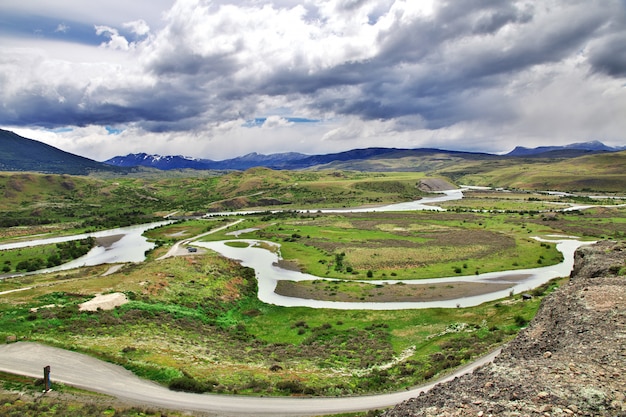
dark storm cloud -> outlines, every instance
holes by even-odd
[[[591,48],[590,55],[590,61],[592,66],[595,71],[601,72],[614,77],[626,77],[626,30],[624,32],[610,36],[602,42]]]
[[[446,2],[432,17],[417,19],[409,25],[398,23],[381,36],[382,50],[377,57],[369,61],[350,65],[350,75],[360,74],[359,77],[343,77],[351,83],[361,85],[360,96],[337,111],[373,119],[386,119],[414,113],[424,117],[438,127],[481,115],[461,103],[472,100],[472,91],[501,87],[507,84],[510,77],[535,65],[557,62],[574,53],[605,23],[610,14],[610,10],[569,10],[564,20],[552,19],[534,25],[530,9],[526,7],[516,8],[512,3],[496,1]],[[503,41],[486,37],[507,25],[520,32]],[[319,89],[327,87],[326,78],[319,78]],[[340,67],[334,80],[345,73]],[[613,67],[619,69],[619,59]]]
[[[202,101],[186,88],[182,89],[163,83],[149,92],[146,90],[118,89],[114,91],[100,88],[92,92],[93,99],[86,98],[83,90],[70,85],[61,85],[56,88],[55,95],[45,95],[38,93],[43,87],[36,85],[23,91],[21,97],[17,97],[11,111],[2,114],[5,124],[22,124],[49,127],[59,126],[70,121],[77,126],[116,124],[140,121],[157,121],[174,125],[198,116],[201,112],[197,104]]]
[[[414,114],[425,119],[429,127],[438,128],[461,121],[479,118],[491,119],[491,114],[508,119],[513,117],[514,110],[510,103],[502,103],[497,94],[483,92],[491,90],[497,91],[510,82],[511,78],[534,66],[555,63],[574,55],[610,20],[613,12],[610,8],[567,7],[555,14],[541,13],[527,5],[510,2],[476,0],[465,2],[446,2],[437,7],[432,16],[420,16],[407,23],[399,20],[378,35],[380,50],[374,57],[359,61],[342,63],[332,67],[312,72],[306,66],[287,69],[277,67],[267,77],[251,80],[247,91],[272,96],[287,96],[302,95],[311,97],[310,106],[321,112],[327,111],[370,119],[390,119]],[[624,61],[618,56],[603,53],[599,48],[595,64],[611,75],[619,75]],[[347,87],[349,91],[346,96],[338,98],[328,94],[329,90],[340,90]],[[341,2],[342,7],[360,7],[364,2]],[[612,46],[607,42],[609,50],[616,51],[618,42]],[[483,113],[479,112],[472,103],[480,103]],[[238,90],[232,97],[241,95],[243,90]],[[542,15],[536,19],[533,13]],[[508,29],[506,34],[497,33]]]
[[[415,118],[423,128],[436,129],[467,121],[514,121],[519,103],[506,89],[514,89],[520,78],[529,77],[531,87],[540,91],[542,83],[551,84],[565,68],[553,73],[545,68],[579,58],[593,71],[613,77],[626,77],[626,34],[624,30],[624,1],[563,1],[541,2],[486,0],[436,1],[431,12],[418,11],[410,1],[366,0],[243,2],[190,0],[177,2],[165,16],[163,29],[136,42],[125,42],[130,35],[110,29],[100,33],[111,38],[106,47],[124,49],[126,59],[116,67],[114,77],[102,70],[93,82],[77,81],[66,64],[38,61],[25,72],[34,79],[22,88],[13,87],[13,77],[23,76],[17,68],[0,78],[1,97],[0,124],[72,125],[137,123],[149,131],[195,129],[207,123],[238,119],[250,120],[277,107],[312,117],[352,116],[365,120],[387,120]]]

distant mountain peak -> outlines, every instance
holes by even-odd
[[[550,153],[556,154],[560,152],[568,151],[571,153],[572,151],[581,153],[586,152],[613,152],[623,150],[620,148],[609,147],[599,140],[592,140],[594,141],[583,142],[560,146],[542,146],[534,148],[530,148],[521,146],[517,146],[505,156],[512,156],[516,157],[523,156],[535,156]]]
[[[169,155],[165,156],[157,154],[137,153],[132,153],[125,156],[117,156],[103,162],[104,163],[117,166],[129,167],[142,166],[151,167],[163,170],[178,169],[182,169],[186,168],[193,169],[207,169],[204,165],[213,161],[207,160],[203,160],[187,156],[178,155],[174,156]]]

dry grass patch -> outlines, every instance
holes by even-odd
[[[404,247],[358,248],[345,248],[347,262],[354,268],[361,270],[366,269],[377,270],[388,270],[414,268],[418,268],[432,263],[445,262],[472,258],[489,251],[490,247],[482,245],[474,245],[461,247],[423,246],[412,248]]]

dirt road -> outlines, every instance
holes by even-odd
[[[188,253],[184,246],[187,245],[193,241],[201,238],[204,236],[220,231],[237,224],[243,221],[243,218],[234,222],[225,225],[220,227],[201,234],[188,239],[182,240],[177,242],[169,249],[167,253],[156,259],[160,260],[175,256],[179,256]]]
[[[212,413],[217,416],[278,416],[292,417],[344,413],[346,412],[386,408],[418,395],[440,382],[450,380],[462,374],[471,372],[476,368],[493,360],[500,350],[494,352],[442,379],[425,386],[400,392],[382,395],[330,398],[267,398],[184,393],[171,391],[150,381],[142,380],[126,369],[82,354],[61,349],[28,342],[0,345],[0,371],[42,378],[44,366],[50,366],[52,386],[56,382],[110,395],[132,404],[161,407],[168,409],[195,412]]]

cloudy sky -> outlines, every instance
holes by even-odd
[[[598,140],[613,146],[626,146],[626,0],[556,0],[526,1],[476,0],[144,0],[95,2],[80,0],[22,0],[0,2],[0,127],[98,161],[118,155],[140,152],[189,156],[219,160],[249,153],[298,152],[316,154],[373,146],[412,148],[424,147],[497,153],[509,151],[517,145],[530,147]]]

